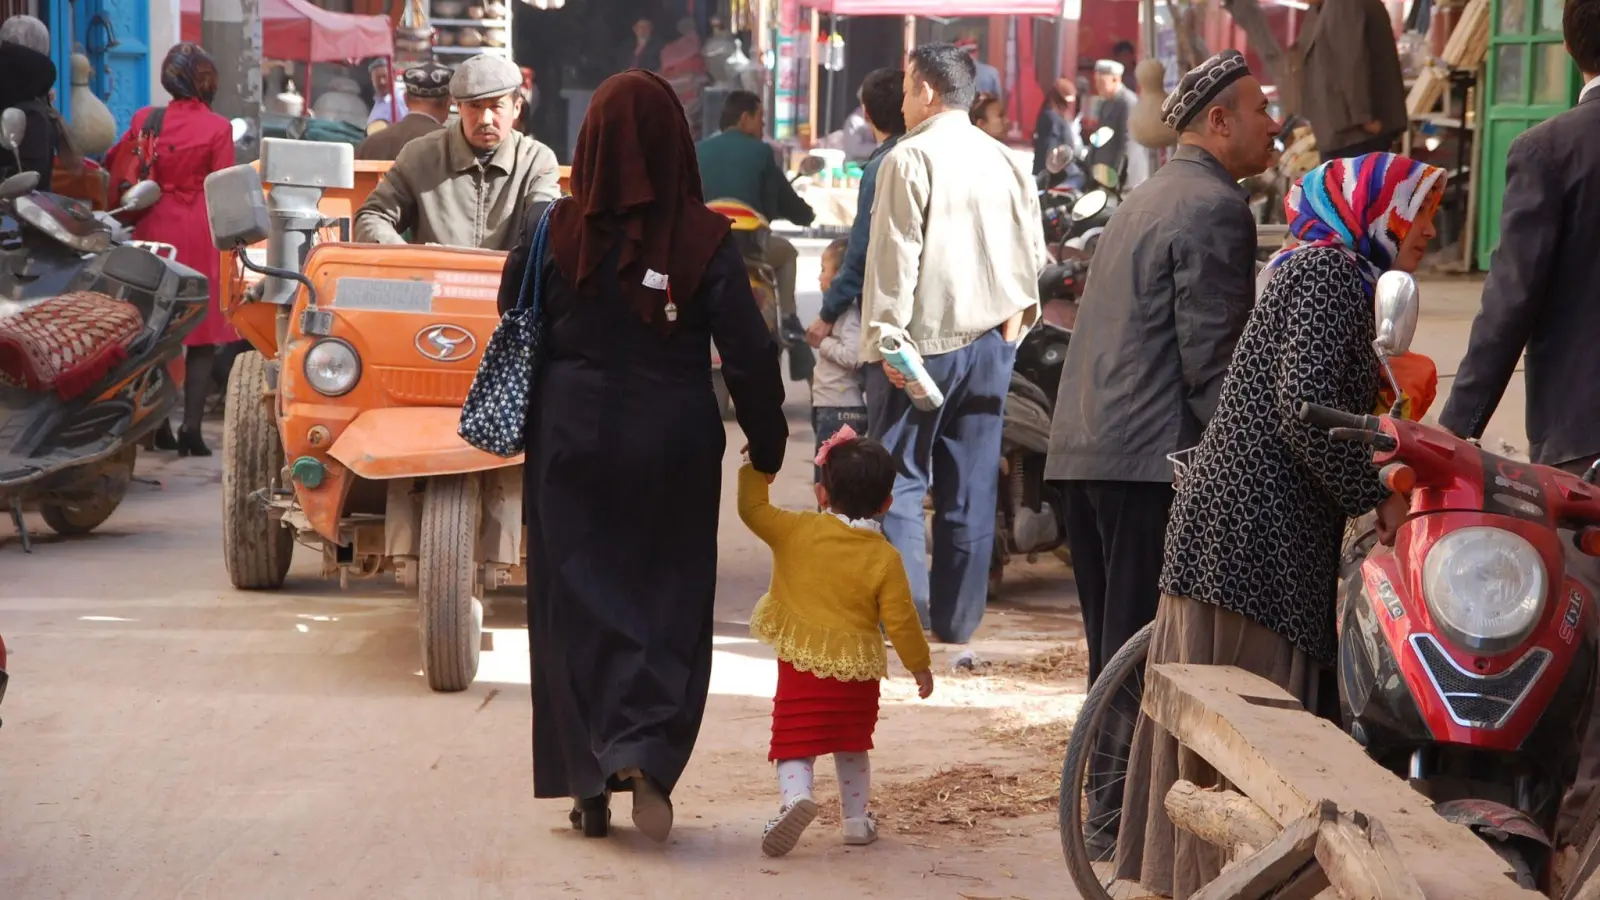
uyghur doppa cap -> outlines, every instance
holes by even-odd
[[[452,76],[451,69],[436,62],[426,62],[413,67],[405,71],[403,78],[407,96],[421,98],[441,98],[448,95]]]
[[[1113,60],[1105,59],[1096,61],[1094,70],[1097,75],[1109,75],[1119,78],[1123,77],[1125,70],[1125,66],[1121,63]]]
[[[519,68],[510,60],[494,54],[481,54],[470,58],[457,67],[449,85],[450,94],[456,101],[470,101],[502,96],[521,88],[522,78]]]
[[[1176,89],[1167,97],[1162,106],[1163,121],[1175,131],[1182,132],[1198,114],[1209,106],[1218,95],[1231,84],[1251,74],[1243,55],[1238,50],[1225,50],[1207,60],[1184,75]]]

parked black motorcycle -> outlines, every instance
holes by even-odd
[[[23,507],[36,505],[49,528],[61,535],[85,534],[102,524],[118,507],[132,478],[138,439],[167,417],[178,393],[166,367],[182,350],[181,342],[207,312],[208,286],[205,276],[176,262],[171,246],[114,242],[115,223],[105,214],[95,215],[73,201],[37,191],[38,176],[26,172],[0,182],[0,374],[0,507],[8,510],[28,552],[32,545],[22,517]],[[159,186],[143,181],[129,190],[116,213],[147,208],[160,198]],[[19,146],[26,122],[18,110],[6,110],[0,118],[0,142],[9,147]],[[86,326],[96,311],[107,311],[127,326],[121,333],[106,329],[91,339]],[[78,377],[38,364],[41,357],[98,361],[77,370]],[[86,323],[85,330],[75,332],[74,316]]]

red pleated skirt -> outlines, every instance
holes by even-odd
[[[876,680],[846,682],[799,671],[788,662],[780,660],[778,682],[774,703],[769,760],[773,761],[820,756],[836,753],[870,752],[879,709],[880,682]]]

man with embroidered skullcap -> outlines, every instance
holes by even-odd
[[[402,76],[408,113],[399,123],[383,128],[367,137],[355,148],[355,158],[369,160],[394,160],[405,145],[414,139],[443,128],[450,111],[449,85],[452,73],[448,67],[434,62],[427,62],[408,69]]]
[[[529,208],[535,203],[559,198],[559,168],[552,149],[517,131],[514,125],[522,109],[521,72],[511,60],[485,53],[462,62],[449,79],[449,93],[460,113],[458,122],[409,141],[356,214],[354,231],[357,242],[404,243],[408,231],[415,242],[508,251],[515,245]]]
[[[1239,180],[1265,170],[1277,131],[1260,84],[1237,51],[1225,51],[1187,73],[1163,106],[1165,120],[1181,137],[1172,159],[1118,207],[1100,237],[1067,354],[1053,419],[1046,477],[1061,483],[1066,500],[1067,532],[1087,638],[1091,684],[1117,649],[1156,616],[1166,527],[1174,493],[1171,454],[1195,446],[1217,403],[1223,377],[1254,300],[1255,223]],[[1091,798],[1091,815],[1113,813],[1121,804],[1121,790],[1112,785]],[[1116,835],[1112,831],[1091,852],[1108,855]],[[1108,758],[1121,758],[1125,751],[1105,747]]]

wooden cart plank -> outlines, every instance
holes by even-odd
[[[1293,697],[1273,683],[1236,667],[1163,664],[1149,666],[1143,710],[1218,770],[1230,783],[1283,825],[1299,819],[1323,799],[1332,800],[1340,808],[1379,820],[1426,896],[1432,900],[1536,900],[1542,895],[1516,886],[1505,863],[1465,827],[1439,818],[1427,799],[1367,757],[1362,748],[1332,723],[1307,713]]]

